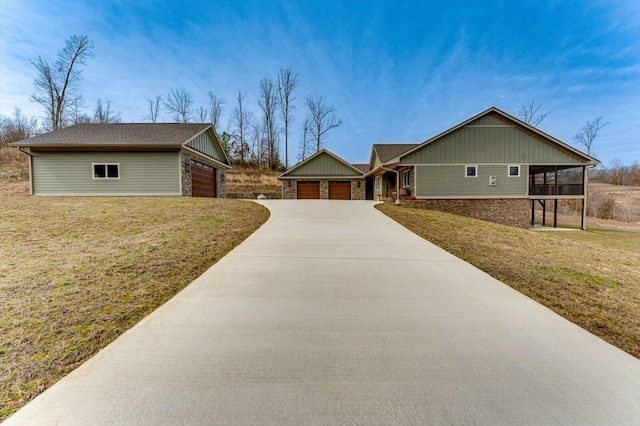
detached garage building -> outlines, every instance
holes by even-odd
[[[352,165],[327,150],[323,149],[314,155],[296,165],[278,177],[283,182],[282,199],[323,199],[346,200],[365,200],[365,186],[364,175],[366,170],[362,170],[363,165]]]
[[[226,197],[226,171],[231,165],[211,124],[143,123],[118,123],[114,124],[81,124],[40,135],[11,144],[21,148],[30,156],[31,195],[84,196],[169,196]]]

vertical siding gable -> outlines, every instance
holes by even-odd
[[[187,143],[187,146],[216,160],[225,164],[227,163],[227,161],[222,153],[216,143],[211,136],[208,131],[199,135]]]
[[[570,164],[583,165],[584,161],[555,144],[527,131],[520,127],[507,122],[492,114],[488,114],[475,120],[460,128],[444,136],[401,158],[401,164],[439,164],[474,163],[555,164]]]
[[[326,153],[322,153],[296,169],[286,174],[291,177],[296,176],[350,176],[361,177],[362,175],[348,165],[340,161]]]
[[[124,195],[128,194],[143,195],[163,194],[180,195],[180,179],[178,151],[170,152],[33,152],[33,190],[35,195],[54,195],[58,194],[77,195]],[[114,180],[98,180],[92,179],[92,163],[120,163],[120,179]]]

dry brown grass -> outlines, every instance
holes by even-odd
[[[0,196],[24,195],[28,195],[29,191],[29,183],[28,156],[15,148],[4,147],[0,147]]]
[[[404,208],[385,204],[377,208],[415,233],[474,265],[596,335],[640,359],[640,237],[638,233],[595,229],[584,231],[550,232],[536,232],[433,211]]]
[[[227,185],[227,194],[231,197],[249,197],[250,194],[270,194],[277,198],[281,197],[282,189],[282,183],[276,178],[282,172],[273,171],[269,169],[246,167],[240,168],[235,168],[228,170],[226,179]]]
[[[64,198],[4,197],[0,204],[0,339],[0,420],[6,417],[76,367],[178,292],[249,235],[268,218],[268,212],[262,206],[250,202],[209,199],[161,198]]]

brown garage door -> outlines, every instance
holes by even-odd
[[[320,199],[320,181],[297,181],[297,199]]]
[[[338,200],[351,200],[351,182],[347,181],[329,181],[329,199]]]
[[[216,197],[215,168],[198,162],[192,161],[191,169],[192,183],[192,197]]]

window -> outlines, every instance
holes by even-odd
[[[478,166],[476,165],[467,165],[465,168],[466,171],[465,174],[466,177],[477,177],[478,175]]]
[[[409,187],[410,185],[410,169],[407,169],[403,171],[403,186],[405,187]]]
[[[520,177],[520,166],[518,165],[509,165],[508,168],[508,176],[511,177]]]
[[[375,181],[375,189],[376,191],[380,190],[380,176],[378,175],[379,176],[375,176],[374,183]]]
[[[120,171],[119,173],[120,163],[92,163],[93,173],[93,179],[120,179]]]

